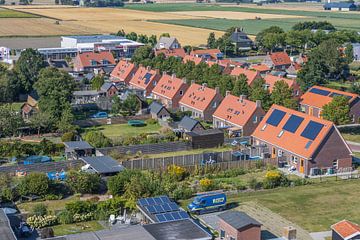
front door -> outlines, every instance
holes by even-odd
[[[274,146],[272,149],[272,158],[276,158],[276,150]]]
[[[300,159],[300,164],[299,171],[300,173],[304,173],[304,159]]]

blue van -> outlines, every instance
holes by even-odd
[[[91,115],[91,118],[95,118],[99,119],[104,118],[108,118],[108,114],[105,112],[98,112],[98,113]]]
[[[226,208],[226,203],[227,199],[225,193],[221,191],[216,191],[212,192],[200,193],[194,198],[194,201],[189,204],[188,207],[189,212],[194,213],[199,215],[200,214],[208,212],[221,211],[225,210]]]

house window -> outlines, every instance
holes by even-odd
[[[223,239],[225,238],[225,231],[221,229],[220,232],[220,238]]]
[[[213,104],[213,108],[216,108],[217,106],[217,102],[214,102]]]
[[[284,153],[282,150],[278,150],[278,157],[282,157]]]
[[[300,111],[305,113],[306,111],[306,110],[305,106],[301,106],[300,109]]]
[[[295,96],[299,96],[299,90],[296,90],[295,92]]]
[[[294,156],[292,156],[292,162],[295,164],[297,164],[298,160],[298,157]]]
[[[179,93],[182,97],[183,94],[183,91],[181,89]]]
[[[338,160],[334,160],[332,166],[333,164],[333,168],[337,169],[338,167]]]
[[[253,123],[257,123],[257,116],[253,116]]]

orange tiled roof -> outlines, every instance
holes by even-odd
[[[168,75],[166,74],[161,77],[161,78],[153,90],[153,94],[159,95],[164,97],[168,99],[173,99],[176,94],[183,85],[186,84],[182,79],[178,78],[177,78],[173,75]]]
[[[288,87],[294,87],[296,83],[296,81],[292,79],[289,79],[272,75],[271,74],[267,74],[264,78],[265,81],[268,86],[269,84],[269,90],[271,93],[273,89],[276,82],[279,81],[283,80],[284,81],[290,86]]]
[[[290,58],[286,52],[277,52],[273,53],[270,53],[269,55],[272,61],[275,66],[284,65],[290,65],[292,63]]]
[[[129,76],[136,67],[135,64],[132,63],[126,60],[120,60],[111,73],[111,76],[117,79],[119,80],[117,81],[123,81],[127,78],[129,77]]]
[[[195,65],[197,65],[204,61],[204,59],[199,57],[189,55],[185,55],[185,57],[183,59],[183,63],[185,63],[189,61],[191,61],[195,63]]]
[[[259,77],[260,75],[260,73],[256,71],[242,68],[238,67],[236,67],[231,71],[230,75],[234,76],[238,76],[242,74],[243,74],[247,77],[248,81],[248,84],[251,85],[255,79]]]
[[[241,127],[245,125],[249,120],[256,109],[256,103],[246,99],[242,99],[233,95],[229,94],[223,100],[213,115],[215,117],[231,123],[233,124]]]
[[[216,90],[205,86],[193,83],[188,89],[185,93],[184,95],[178,103],[183,104],[189,107],[202,111],[206,110],[209,105],[216,95],[217,94]]]
[[[212,58],[216,59],[217,58],[217,54],[221,54],[221,51],[218,49],[199,49],[197,50],[192,50],[190,53],[191,56],[200,55],[209,54]]]
[[[360,235],[360,226],[349,221],[345,220],[343,220],[331,226],[332,229],[341,236],[345,240],[354,235]]]
[[[318,148],[321,144],[331,129],[335,127],[332,122],[307,115],[307,114],[290,109],[274,104],[271,108],[267,113],[264,118],[253,133],[252,136],[273,145],[293,153],[304,158],[308,159],[312,157],[314,153]],[[314,140],[309,139],[305,137],[301,136],[302,133],[307,126],[310,121],[318,123],[323,125],[323,126]],[[294,133],[282,129],[292,115],[295,115],[299,117],[303,118],[303,120],[299,125],[299,126]],[[286,113],[283,117],[276,127],[266,122],[275,110],[279,110]],[[308,148],[305,147],[309,144]]]
[[[347,92],[337,90],[324,87],[320,86],[313,86],[313,87],[309,89],[306,93],[302,95],[301,100],[301,104],[312,106],[316,107],[321,109],[325,105],[332,101],[333,98],[330,95],[333,93],[348,96],[349,98],[349,103],[350,103],[358,97],[359,97],[359,95]],[[330,92],[327,96],[325,96],[318,94],[310,92],[314,88]]]
[[[171,56],[184,58],[186,54],[184,49],[182,48],[175,48],[173,49],[155,49],[155,56],[157,56],[161,53],[163,53],[166,57],[170,57]]]
[[[272,70],[267,66],[268,65],[263,64],[258,64],[254,65],[251,65],[250,68],[251,69],[261,72],[268,71]]]
[[[115,64],[115,60],[111,52],[103,51],[105,52],[90,52],[78,53],[78,56],[81,63],[83,67],[91,67],[95,65],[92,65],[92,61],[96,61],[97,65],[103,66],[104,65],[113,65]],[[103,64],[102,62],[103,60],[107,60],[108,62],[108,64]]]
[[[159,73],[155,70],[141,66],[142,67],[139,67],[130,81],[130,85],[132,85],[140,89],[146,90],[151,84],[154,84],[154,79]]]
[[[227,67],[228,66],[240,67],[244,65],[244,63],[239,62],[231,60],[232,59],[220,59],[222,60],[218,60],[217,63],[221,66]]]

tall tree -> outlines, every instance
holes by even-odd
[[[321,114],[324,119],[334,122],[334,124],[338,125],[341,124],[346,124],[350,122],[349,112],[350,112],[349,102],[347,98],[344,96],[337,96],[333,98],[331,102],[323,106],[323,110]]]
[[[140,104],[138,98],[135,96],[137,95],[131,94],[133,95],[129,95],[122,103],[121,106],[121,110],[123,115],[134,115],[138,112],[140,108]]]
[[[132,57],[132,61],[137,64],[144,63],[145,60],[153,59],[152,48],[153,47],[145,45],[147,46],[143,46],[136,49]]]
[[[160,35],[160,39],[162,37],[170,37],[170,34],[168,33],[163,33]]]
[[[94,77],[91,82],[92,89],[95,90],[99,91],[101,87],[105,82],[104,77],[100,75],[98,75]]]
[[[345,57],[347,64],[349,64],[353,62],[354,60],[353,45],[351,44],[347,44],[346,46],[345,53]]]
[[[265,83],[266,83],[264,79],[256,79],[252,85],[250,92],[250,97],[249,99],[253,101],[260,100],[262,104],[262,106],[264,110],[268,110],[271,106],[272,104],[269,90],[265,89]]]
[[[38,79],[40,71],[45,67],[45,63],[41,55],[37,50],[31,49],[25,49],[21,54],[18,60],[15,65],[15,70],[20,80],[21,84],[21,89],[23,93],[27,93],[31,91],[33,89],[33,85]]]
[[[271,97],[272,103],[276,104],[289,108],[293,109],[297,109],[297,103],[295,99],[293,97],[293,89],[289,87],[289,86],[285,81],[281,80],[282,81],[277,81],[274,85],[273,92],[272,90]]]
[[[250,90],[250,88],[247,81],[248,81],[246,75],[242,74],[241,73],[235,82],[235,83],[234,87],[232,91],[232,94],[236,96],[245,95],[249,96]]]
[[[71,107],[69,103],[66,103],[64,107],[62,113],[60,120],[60,121],[57,122],[57,127],[58,131],[62,133],[74,131],[75,129],[74,124],[73,126],[74,117]]]
[[[16,112],[9,104],[4,104],[6,105],[0,105],[0,136],[4,137],[10,137],[15,135],[18,131],[18,129],[24,125],[23,119],[22,119],[21,115]]]
[[[208,48],[212,48],[212,49],[217,47],[216,42],[215,33],[213,32],[212,31],[209,35],[208,39],[207,40],[207,46]]]
[[[148,40],[148,42],[153,48],[157,43],[157,36],[155,35],[151,35]]]
[[[41,111],[32,116],[30,119],[30,126],[35,129],[37,130],[37,134],[40,135],[41,130],[43,130],[51,128],[52,122],[49,114],[45,112],[41,112]]]
[[[256,42],[259,47],[263,48],[264,46],[264,37],[268,34],[283,34],[284,32],[285,31],[281,28],[277,26],[272,26],[270,27],[265,29],[259,32],[256,36]]]

